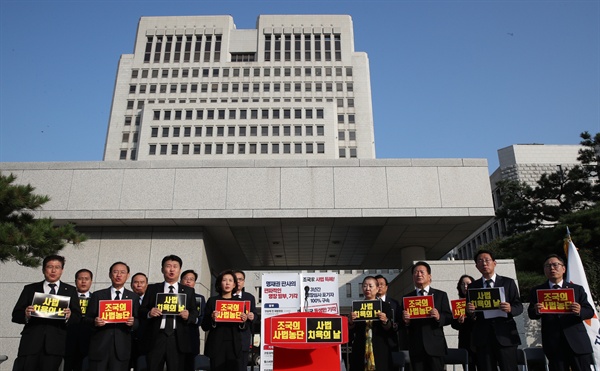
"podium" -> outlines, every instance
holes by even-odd
[[[342,316],[322,313],[305,312],[283,314],[265,319],[265,335],[264,344],[273,346],[273,371],[296,371],[335,370],[340,368],[341,354],[340,345],[348,342],[348,327],[347,318]]]

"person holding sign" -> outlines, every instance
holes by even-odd
[[[460,305],[462,310],[458,313],[454,313],[454,304],[452,304],[453,316],[451,327],[456,330],[458,330],[458,348],[465,349],[469,352],[469,362],[468,366],[470,371],[475,371],[476,369],[474,347],[472,346],[471,337],[474,322],[472,318],[466,315],[466,306],[467,288],[474,280],[474,278],[468,275],[464,274],[459,279],[457,286],[458,295],[460,299],[455,301],[453,299],[452,303],[457,302],[456,307]]]
[[[91,332],[89,326],[82,322],[75,325],[68,326],[67,331],[67,343],[66,354],[63,367],[64,371],[81,371],[83,366],[83,359],[88,356],[90,338]],[[82,316],[85,316],[91,293],[90,289],[93,281],[93,273],[88,269],[82,268],[75,273],[75,286],[77,291],[78,299],[82,314]]]
[[[195,358],[200,352],[200,337],[199,326],[201,325],[204,312],[205,303],[206,303],[204,296],[196,293],[195,296],[196,305],[198,310],[198,316],[195,322],[195,326],[190,326],[190,337],[192,352],[185,355],[185,371],[195,371]],[[193,270],[186,270],[181,275],[180,283],[191,288],[194,288],[199,275]]]
[[[412,265],[412,276],[415,290],[404,295],[402,306],[402,317],[410,340],[408,346],[412,371],[437,371],[444,370],[444,363],[443,358],[447,351],[447,345],[444,333],[443,327],[450,324],[452,317],[447,294],[443,291],[431,288],[431,268],[428,263],[421,261]]]
[[[161,268],[164,278],[164,282],[149,285],[140,308],[140,317],[147,320],[144,331],[144,337],[148,371],[162,371],[166,362],[168,371],[180,371],[184,369],[185,355],[192,352],[190,337],[191,326],[195,326],[196,319],[198,315],[195,299],[195,289],[179,284],[179,280],[182,264],[181,258],[175,255],[169,255],[162,258]]]
[[[350,356],[350,371],[376,370],[391,370],[393,366],[392,357],[392,351],[391,347],[394,342],[395,332],[392,325],[392,311],[389,303],[377,299],[378,289],[378,282],[376,278],[372,276],[368,276],[363,279],[362,286],[365,300],[362,302],[353,302],[353,312],[348,316],[348,325],[350,332],[350,341],[352,345],[352,353]],[[373,300],[382,309],[374,310]]]
[[[496,371],[498,365],[501,371],[517,371],[517,346],[521,343],[514,317],[522,314],[523,308],[515,282],[511,278],[500,276],[495,273],[496,262],[492,252],[484,249],[478,250],[474,258],[477,269],[482,273],[482,278],[476,280],[469,285],[466,312],[469,316],[475,320],[472,336],[475,345],[477,357],[477,368],[481,371]],[[497,307],[493,304],[489,307],[479,309],[475,306],[472,294],[476,295],[478,290],[485,289],[489,292],[497,288],[500,293],[500,298],[504,299],[499,301]]]
[[[129,362],[131,354],[131,330],[137,326],[138,322],[136,318],[139,307],[139,297],[131,291],[124,288],[130,273],[130,269],[128,265],[122,262],[115,262],[109,269],[109,277],[112,283],[111,287],[97,291],[92,294],[84,322],[93,329],[90,341],[89,362],[89,371],[111,370],[124,371],[129,370]]]
[[[238,284],[234,270],[227,270],[220,273],[216,280],[215,287],[218,295],[208,298],[201,327],[207,334],[204,354],[210,358],[210,371],[229,371],[238,370],[242,351],[242,343],[241,336],[245,328],[248,317],[245,310],[245,302],[233,297],[233,293],[237,292]]]
[[[593,318],[594,312],[588,300],[587,295],[582,286],[576,284],[564,282],[563,277],[566,272],[565,263],[558,255],[552,254],[547,257],[544,263],[544,273],[548,281],[532,289],[530,296],[530,305],[528,309],[528,314],[531,319],[542,319],[542,343],[544,351],[549,361],[550,371],[573,370],[590,370],[593,350],[583,320]],[[549,293],[545,296],[549,299],[543,303],[539,301],[540,295],[544,298],[544,293]],[[564,295],[552,295],[553,291]],[[572,290],[573,298],[569,297]],[[563,296],[568,299],[561,300]]]
[[[80,321],[81,311],[75,287],[60,281],[63,272],[65,261],[64,257],[57,255],[51,255],[44,258],[42,267],[45,280],[25,286],[12,311],[12,322],[25,325],[22,332],[18,350],[18,355],[12,370],[20,370],[53,371],[58,370],[65,354],[66,346],[67,326],[76,324]]]

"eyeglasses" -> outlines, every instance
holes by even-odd
[[[561,266],[565,266],[561,263],[555,262],[556,263],[552,263],[544,264],[544,268],[548,269],[551,268],[557,269],[558,268]]]
[[[477,263],[483,264],[487,264],[493,261],[492,259],[479,259],[478,258]]]

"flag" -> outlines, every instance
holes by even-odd
[[[577,284],[583,287],[587,295],[588,300],[594,309],[594,314],[593,319],[585,320],[584,323],[593,348],[594,356],[597,365],[600,365],[600,324],[597,311],[592,298],[589,286],[582,263],[581,259],[575,246],[570,237],[569,233],[565,242],[567,253],[567,281]]]

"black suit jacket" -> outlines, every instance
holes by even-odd
[[[219,295],[208,298],[205,308],[205,314],[201,326],[204,331],[207,332],[204,354],[211,358],[215,357],[219,352],[225,352],[233,354],[237,357],[241,356],[242,348],[241,334],[245,330],[245,326],[241,322],[214,322],[212,319],[212,314],[216,309],[216,300],[239,300],[234,298],[230,299],[225,299]],[[223,349],[223,344],[232,344],[233,349]]]
[[[206,301],[203,295],[199,294],[195,294],[196,305],[198,310],[198,316],[195,323],[195,326],[191,326],[190,329],[192,353],[196,355],[200,353],[200,348],[199,350],[200,345],[199,334],[200,336],[199,328],[202,322]]]
[[[91,329],[82,321],[75,325],[69,325],[67,328],[67,342],[66,355],[67,357],[79,355],[85,357],[88,353],[90,339],[91,333]],[[78,297],[78,302],[81,303],[81,298]],[[85,315],[82,311],[82,320]],[[92,293],[90,291],[90,298]]]
[[[383,326],[381,320],[372,321],[372,341],[375,364],[378,370],[393,370],[392,352],[393,350],[390,345],[395,334],[394,327],[387,329]],[[350,356],[350,370],[364,370],[366,337],[366,321],[356,321],[351,329],[349,338],[352,345],[352,352]],[[382,302],[382,310],[390,320],[392,318],[391,307],[387,302]]]
[[[81,312],[77,295],[76,288],[61,281],[58,290],[57,295],[70,297],[69,307],[72,312],[68,321],[32,317],[26,322],[25,309],[32,304],[34,294],[37,292],[44,293],[43,285],[44,281],[26,285],[23,289],[19,298],[13,309],[12,316],[12,322],[21,324],[25,324],[21,336],[18,352],[19,356],[31,355],[38,354],[44,350],[49,354],[61,356],[65,355],[67,331],[67,327],[79,323],[81,316]]]
[[[122,288],[122,293],[121,300],[132,300],[132,315],[134,318],[134,326],[128,326],[124,323],[108,323],[103,326],[95,326],[95,318],[99,316],[99,300],[112,300],[110,286],[109,288],[97,291],[92,294],[84,321],[89,326],[93,329],[90,341],[89,358],[92,360],[101,360],[113,353],[111,347],[115,348],[116,355],[119,360],[124,361],[130,358],[131,352],[131,331],[139,325],[137,319],[139,308],[139,299],[138,295],[129,290]]]
[[[582,286],[570,283],[563,282],[563,288],[572,288],[574,291],[575,301],[581,305],[581,310],[579,315],[571,314],[538,314],[536,310],[536,304],[538,303],[536,291],[540,289],[550,289],[547,282],[532,289],[530,295],[530,305],[528,309],[528,314],[531,319],[542,319],[542,342],[544,350],[550,360],[553,354],[563,353],[560,347],[560,341],[561,333],[563,334],[575,354],[591,354],[593,351],[583,320],[592,318],[595,313],[587,298],[587,295]]]
[[[396,351],[399,349],[406,349],[404,348],[399,348],[401,344],[408,344],[405,340],[404,332],[398,330],[402,329],[403,322],[402,321],[402,313],[401,304],[396,300],[392,298],[387,294],[384,301],[389,304],[392,312],[392,317],[390,318],[393,323],[393,329],[397,334],[389,339],[391,340],[390,346],[392,349],[392,351]]]
[[[252,340],[251,337],[252,325],[254,321],[249,321],[249,319],[246,323],[245,329],[243,330],[241,335],[242,349],[244,351],[249,351]],[[257,312],[255,302],[255,298],[252,294],[242,291],[242,295],[240,300],[246,301],[250,301],[250,311],[254,313],[255,319],[257,319]]]
[[[141,305],[139,315],[146,320],[144,332],[144,348],[146,352],[150,351],[154,346],[155,341],[159,335],[162,316],[148,318],[148,314],[152,308],[156,307],[156,294],[164,292],[164,282],[161,282],[149,285]],[[179,284],[179,288],[178,293],[182,293],[186,294],[186,308],[189,312],[188,320],[184,320],[180,315],[175,316],[176,322],[176,336],[178,349],[182,353],[192,353],[193,351],[190,342],[190,336],[191,326],[195,326],[196,319],[199,315],[195,301],[195,289]]]
[[[409,352],[420,352],[420,349],[424,349],[427,355],[438,357],[444,356],[447,352],[447,345],[443,329],[443,326],[450,325],[452,318],[452,314],[447,295],[444,291],[438,290],[430,287],[428,295],[433,295],[434,302],[434,306],[438,311],[441,319],[438,321],[433,318],[415,319],[411,320],[407,326],[408,337],[410,340],[408,344]],[[418,296],[418,292],[415,290],[404,295],[404,297],[414,296]]]
[[[489,337],[489,333],[493,332],[498,343],[502,346],[516,346],[522,343],[513,317],[521,315],[523,311],[523,306],[520,300],[518,290],[514,280],[510,278],[496,275],[496,281],[493,287],[504,287],[506,302],[511,303],[511,311],[506,318],[502,317],[485,319],[481,311],[475,313],[475,321],[473,327],[472,340],[476,346],[485,344]],[[477,279],[468,286],[468,289],[484,288],[484,283],[483,279]],[[466,301],[469,302],[469,297]]]

